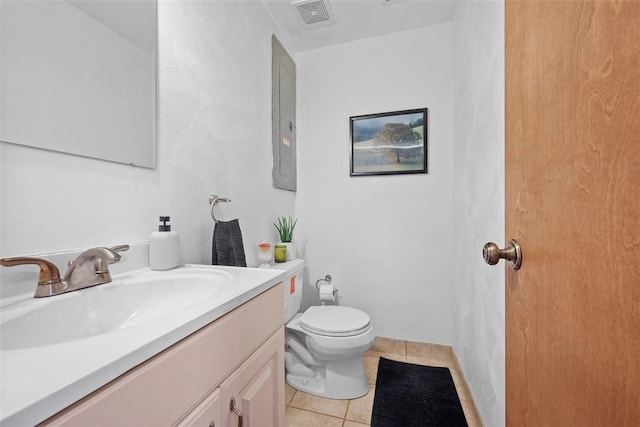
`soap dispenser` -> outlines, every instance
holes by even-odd
[[[170,220],[169,216],[160,216],[159,221],[163,224],[159,224],[158,231],[151,233],[149,247],[149,265],[152,270],[168,270],[177,267],[179,262],[179,237],[177,232],[171,230],[171,225],[167,224]]]

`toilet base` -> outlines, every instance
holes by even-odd
[[[328,362],[325,366],[313,368],[316,374],[312,377],[303,376],[286,373],[286,382],[292,387],[303,392],[322,397],[334,399],[352,399],[361,397],[368,393],[369,387],[364,366],[363,357],[352,359]]]

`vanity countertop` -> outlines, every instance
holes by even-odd
[[[0,348],[0,373],[2,381],[0,387],[0,425],[33,425],[41,422],[201,328],[282,281],[285,275],[283,270],[196,265],[183,265],[172,271],[196,271],[200,274],[210,271],[221,272],[232,281],[218,291],[199,300],[193,304],[150,321],[141,322],[109,332],[61,343],[29,348],[6,349]],[[1,323],[10,322],[12,307],[35,300],[30,294],[12,297],[3,301],[0,316]],[[123,281],[132,275],[148,274],[148,268],[112,276],[114,282],[76,292],[93,292],[115,286],[122,286]],[[74,298],[72,293],[36,300],[34,304],[45,304],[57,298]],[[50,328],[65,328],[65,319],[59,319],[59,323],[53,322]]]

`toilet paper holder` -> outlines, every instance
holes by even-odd
[[[331,275],[326,275],[325,278],[318,279],[315,284],[316,287],[319,291],[319,282],[323,282],[322,281],[329,283],[327,284],[331,284],[332,279]]]
[[[327,282],[330,286],[332,279],[331,275],[326,275],[325,277],[317,280],[315,284],[316,287],[319,292],[320,290],[319,283],[322,282]],[[337,294],[338,290],[337,288],[334,288],[333,293],[334,297]]]

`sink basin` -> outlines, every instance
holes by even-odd
[[[158,319],[189,307],[217,293],[229,278],[229,274],[223,271],[201,271],[196,268],[183,267],[175,270],[160,272],[148,270],[114,278],[112,283],[97,286],[66,294],[40,299],[29,299],[3,307],[2,323],[0,327],[0,349],[5,350],[14,350],[53,345],[82,339],[113,332]]]
[[[187,264],[168,271],[152,271],[147,268],[148,243],[133,244],[125,262],[112,265],[113,282],[47,298],[32,298],[37,272],[8,269],[0,270],[0,277],[6,294],[0,296],[0,425],[37,425],[128,371],[204,327],[281,282],[285,274],[282,270]],[[51,261],[61,265],[78,254],[66,252],[52,255]]]

